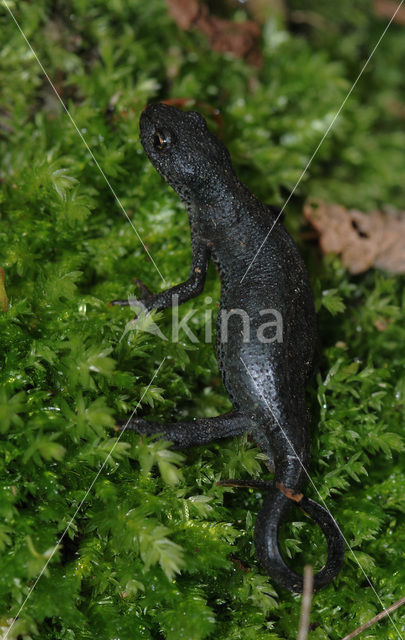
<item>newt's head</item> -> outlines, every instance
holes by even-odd
[[[186,112],[162,103],[148,105],[140,116],[140,136],[141,142],[150,160],[157,170],[170,185],[174,188],[182,199],[187,203],[206,198],[213,190],[217,191],[226,178],[231,178],[234,174],[230,159],[229,152],[216,136],[209,131],[205,119],[198,113],[194,111]]]

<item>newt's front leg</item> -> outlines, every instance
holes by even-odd
[[[173,423],[162,423],[150,422],[140,418],[136,418],[129,421],[126,425],[122,425],[119,429],[124,430],[128,429],[133,430],[141,434],[148,435],[160,434],[165,439],[171,440],[176,448],[180,449],[205,444],[217,439],[241,435],[245,432],[251,430],[252,426],[251,419],[246,415],[234,410],[228,413],[212,418],[204,418],[181,422]]]
[[[136,281],[141,290],[142,296],[141,301],[147,310],[162,310],[172,307],[174,300],[179,305],[198,295],[203,289],[210,255],[209,250],[205,244],[199,242],[193,250],[192,261],[189,278],[185,281],[166,290],[156,294],[152,294],[142,282]],[[110,305],[130,306],[130,300],[113,300]],[[177,299],[173,298],[177,295]]]

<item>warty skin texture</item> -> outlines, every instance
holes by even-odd
[[[328,511],[301,493],[307,478],[306,470],[309,460],[308,411],[305,402],[305,389],[314,367],[316,341],[316,320],[312,293],[303,261],[294,242],[278,220],[249,271],[244,275],[257,251],[277,217],[277,210],[262,203],[239,181],[233,169],[228,150],[209,130],[203,117],[195,112],[185,112],[164,104],[151,104],[143,112],[140,119],[141,142],[152,164],[186,204],[190,222],[193,256],[188,281],[154,295],[140,282],[144,303],[147,309],[164,309],[172,306],[173,294],[177,295],[180,304],[202,292],[209,259],[214,260],[221,282],[221,297],[217,331],[217,351],[220,373],[233,405],[233,412],[213,418],[166,424],[133,419],[127,427],[143,434],[163,433],[178,448],[184,448],[243,433],[248,431],[267,456],[269,468],[274,471],[274,483],[229,482],[238,486],[263,486],[267,492],[255,526],[255,546],[258,558],[269,575],[280,585],[294,592],[302,592],[304,579],[287,565],[280,552],[278,541],[280,526],[294,503],[311,517],[322,529],[328,542],[328,558],[326,564],[314,577],[314,591],[329,584],[341,569],[344,556],[344,541],[338,526]],[[256,330],[270,318],[259,315],[263,309],[276,309],[282,318],[282,341],[264,342],[258,339]],[[236,314],[229,317],[227,342],[221,340],[222,310],[237,309],[245,310],[250,320],[250,341],[243,341],[240,317]],[[113,304],[129,304],[124,300],[115,300]]]

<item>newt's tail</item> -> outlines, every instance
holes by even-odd
[[[330,583],[340,571],[344,558],[344,538],[336,522],[329,512],[319,504],[301,494],[295,494],[289,495],[284,488],[272,485],[264,500],[262,508],[258,515],[255,530],[255,547],[259,561],[271,577],[280,585],[293,592],[303,592],[303,577],[295,572],[286,564],[279,547],[279,536],[280,528],[294,502],[298,507],[312,518],[321,528],[326,538],[328,547],[328,555],[326,563],[320,571],[314,575],[313,590],[316,591]]]
[[[235,480],[228,480],[216,483],[225,486],[246,487],[262,489],[268,491],[256,521],[255,534],[255,545],[257,557],[268,574],[281,586],[293,592],[303,592],[303,577],[295,572],[286,564],[279,547],[279,536],[280,528],[294,502],[299,508],[313,519],[321,528],[327,541],[328,549],[328,555],[326,564],[318,573],[314,575],[313,590],[316,591],[328,585],[338,574],[343,564],[345,547],[343,536],[336,522],[327,509],[300,493],[294,493],[280,483],[275,484],[254,479],[245,481]]]

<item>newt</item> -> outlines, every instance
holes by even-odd
[[[306,387],[316,365],[317,331],[313,295],[304,263],[296,245],[280,220],[279,210],[258,200],[238,178],[233,168],[229,152],[220,140],[210,131],[204,118],[196,111],[185,112],[163,103],[147,105],[140,118],[140,139],[149,160],[186,205],[190,222],[192,255],[188,280],[154,295],[141,282],[142,302],[147,310],[171,308],[174,300],[180,304],[200,294],[203,289],[209,260],[215,263],[221,282],[220,310],[218,314],[216,351],[223,382],[233,406],[231,412],[215,417],[163,424],[134,417],[126,427],[142,434],[159,434],[179,448],[203,445],[217,439],[249,433],[267,457],[267,465],[274,473],[274,482],[228,480],[221,484],[261,487],[266,493],[255,526],[255,550],[260,563],[274,582],[293,592],[303,591],[303,577],[286,563],[279,548],[280,527],[294,504],[312,518],[326,537],[328,552],[326,563],[314,577],[314,592],[328,585],[340,571],[344,558],[344,539],[338,525],[328,510],[303,494],[309,460],[309,414],[305,399]],[[269,324],[264,331],[266,316],[272,310],[282,322],[282,335],[268,335]],[[243,324],[247,316],[249,323],[249,335],[247,340]],[[128,300],[114,300],[111,304],[128,305]]]

